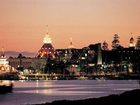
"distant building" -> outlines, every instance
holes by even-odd
[[[22,56],[22,54],[19,54],[19,56],[14,58],[12,57],[9,58],[8,61],[9,59],[9,64],[14,67],[18,69],[18,70],[31,69],[36,70],[38,72],[44,72],[44,69],[46,65],[48,59],[54,59],[55,57],[55,50],[52,44],[52,41],[48,33],[49,32],[47,32],[43,40],[43,45],[39,51],[38,52],[37,56],[33,58]]]
[[[13,66],[9,65],[9,61],[7,60],[5,55],[3,51],[0,55],[0,74],[9,73],[16,73],[17,71]]]
[[[43,43],[44,43],[40,50],[38,51],[37,58],[48,58],[49,57],[54,58],[55,56],[55,50],[52,44],[52,41],[48,33],[49,32],[47,32],[44,38]]]
[[[120,67],[119,70],[124,70],[128,71],[129,69],[130,64],[132,67],[131,67],[133,72],[140,72],[140,64],[139,66],[140,62],[140,50],[136,49],[129,47],[131,48],[126,48],[114,50],[102,51],[103,62],[108,65],[114,65],[117,67],[115,68]]]
[[[34,60],[33,58],[25,58],[27,57],[23,58],[13,58],[11,57],[7,60],[9,61],[9,65],[14,66],[12,67],[19,69],[17,68],[21,69],[25,69],[30,68]]]
[[[70,45],[68,48],[64,49],[54,49],[53,44],[52,46],[52,41],[48,33],[47,32],[45,38],[44,36],[43,44],[36,57],[32,58],[22,56],[22,54],[19,54],[19,56],[15,58],[10,57],[8,60],[10,65],[18,69],[18,70],[31,69],[35,71],[35,72],[48,73],[63,73],[67,71],[70,73],[76,73],[76,74],[80,72],[91,73],[103,70],[106,72],[119,71],[132,72],[136,73],[140,73],[140,37],[138,37],[138,40],[136,46],[136,50],[135,47],[134,39],[132,36],[130,39],[129,47],[127,48],[123,48],[119,43],[119,37],[116,33],[114,36],[114,40],[112,42],[112,50],[110,50],[109,51],[107,42],[104,41],[102,46],[101,47],[101,43],[91,44],[88,46],[78,49],[74,47],[72,41],[72,37],[70,40]]]

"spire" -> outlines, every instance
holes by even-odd
[[[70,46],[67,48],[75,48],[73,45],[72,40],[72,36],[70,39]]]
[[[46,34],[49,34],[48,27],[48,25],[46,25],[47,31],[46,29]]]
[[[133,33],[131,33],[131,37],[129,43],[129,47],[133,47],[134,48],[135,47],[134,38],[132,37],[133,35]]]
[[[2,54],[4,54],[4,47],[2,47]]]
[[[101,43],[99,43],[98,46],[98,50],[97,63],[98,65],[102,65],[102,54],[101,47]]]
[[[0,56],[1,58],[5,58],[4,47],[1,48],[1,52]]]
[[[43,40],[44,45],[46,43],[52,43],[52,41],[49,35],[48,29],[48,25],[46,26],[47,28],[46,34]]]
[[[73,45],[72,42],[72,36],[70,39],[70,45],[72,46]]]

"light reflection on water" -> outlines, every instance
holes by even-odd
[[[67,99],[72,100],[89,98],[94,97],[98,97],[105,96],[111,94],[118,94],[123,92],[127,90],[130,90],[139,88],[139,85],[137,80],[108,80],[104,81],[90,80],[62,80],[56,81],[49,80],[51,81],[15,81],[14,84],[14,89],[13,93],[6,94],[2,95],[0,95],[0,105],[20,105],[32,103],[39,103],[50,102],[56,100],[62,100]]]

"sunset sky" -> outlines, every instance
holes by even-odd
[[[120,41],[123,46],[127,47],[131,36],[131,31],[136,42],[137,35],[140,35],[140,0],[0,0],[0,47],[4,47],[6,51],[7,50],[18,51],[22,51],[37,52],[43,44],[43,39],[47,30],[46,25],[50,26],[49,27],[49,33],[52,39],[54,48],[66,48],[69,46],[70,38],[73,37],[73,43],[76,48],[81,48],[87,46],[91,43],[96,43],[106,41],[108,42],[110,46],[113,39],[113,34],[118,33],[120,37]]]

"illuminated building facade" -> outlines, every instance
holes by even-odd
[[[82,49],[77,49],[73,46],[72,39],[70,39],[70,45],[68,48],[64,49],[56,49],[56,51],[52,45],[52,41],[48,33],[47,32],[45,38],[44,36],[43,44],[36,57],[32,58],[25,57],[9,58],[9,64],[14,67],[17,68],[22,65],[23,69],[33,69],[37,71],[35,72],[54,73],[63,73],[64,70],[69,70],[73,71],[73,68],[76,68],[77,71],[89,73],[102,70],[109,71],[120,71],[118,70],[124,71],[122,70],[127,71],[140,72],[140,65],[139,67],[140,61],[140,56],[139,43],[138,45],[139,41],[140,38],[138,36],[138,40],[136,50],[135,47],[133,36],[130,40],[129,47],[127,48],[123,48],[119,43],[118,38],[119,38],[117,34],[115,34],[113,43],[113,48],[112,50],[108,50],[108,43],[104,42],[101,50],[101,43],[94,44],[90,44],[89,46],[81,48]],[[133,68],[130,70],[128,69]]]
[[[15,68],[10,65],[9,66],[9,62],[6,58],[5,54],[3,52],[0,56],[0,74],[11,73],[17,72]]]
[[[55,56],[55,50],[53,46],[52,45],[52,41],[48,33],[49,32],[47,32],[44,38],[43,43],[44,43],[40,50],[38,51],[37,58],[48,58],[49,57],[54,58]]]

